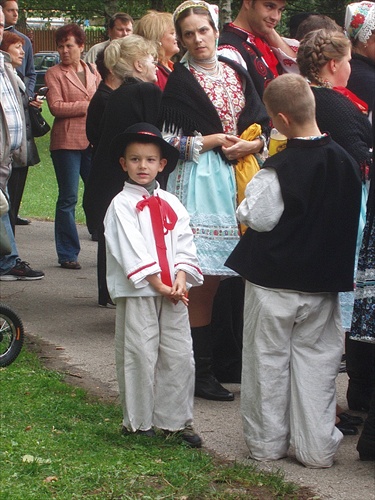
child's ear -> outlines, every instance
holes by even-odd
[[[159,167],[158,172],[162,172],[167,164],[167,159],[163,158],[160,160],[160,164]]]
[[[290,121],[287,115],[286,115],[282,113],[278,113],[277,117],[278,116],[281,119],[285,126],[289,126],[290,125]]]
[[[120,157],[119,160],[119,162],[124,172],[128,172],[127,171],[126,161],[124,157]]]

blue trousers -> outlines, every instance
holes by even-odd
[[[14,235],[11,225],[9,216],[9,212],[8,212],[2,216],[2,220],[4,224],[11,246],[11,253],[0,257],[0,275],[4,274],[11,270],[16,264],[16,259],[19,257]]]
[[[55,150],[51,151],[51,156],[53,163],[59,191],[56,205],[55,222],[55,244],[59,263],[77,261],[80,250],[80,244],[75,221],[75,212],[78,196],[79,176],[86,183],[90,171],[91,163],[91,146],[85,150]]]

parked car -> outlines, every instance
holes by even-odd
[[[53,66],[59,63],[60,61],[59,53],[52,51],[47,51],[43,52],[39,52],[34,55],[34,63],[36,74],[36,79],[35,92],[38,92],[40,88],[45,86],[44,79],[45,74],[48,69]]]

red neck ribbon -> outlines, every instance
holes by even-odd
[[[274,75],[276,77],[280,75],[277,68],[279,64],[278,60],[269,44],[266,41],[259,37],[242,28],[240,28],[232,23],[231,23],[235,28],[240,29],[246,33],[247,33],[249,41],[255,45],[261,53],[263,58],[267,65]]]
[[[167,250],[165,242],[165,235],[171,230],[173,230],[177,221],[177,215],[169,204],[158,196],[152,196],[148,197],[144,197],[144,199],[137,203],[136,208],[141,212],[147,206],[149,207],[152,225],[161,272],[161,280],[165,285],[172,286],[172,283],[167,256]]]

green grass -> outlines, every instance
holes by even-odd
[[[306,491],[284,481],[281,474],[265,474],[250,466],[220,463],[202,450],[191,450],[174,438],[157,437],[152,439],[141,436],[122,436],[120,432],[121,410],[118,405],[100,402],[87,395],[84,390],[73,387],[64,383],[61,374],[45,369],[35,355],[24,348],[17,360],[7,368],[0,369],[1,404],[0,495],[1,500],[57,499],[64,500],[85,498],[100,499],[255,499],[307,499]]]
[[[20,209],[20,217],[28,217],[46,220],[54,220],[55,214],[55,208],[58,191],[56,179],[49,149],[50,137],[50,132],[44,136],[35,139],[41,161],[38,165],[29,168],[25,189]],[[82,206],[83,186],[82,180],[80,180],[78,201],[76,209],[76,221],[79,223],[85,223],[85,218]],[[52,127],[53,118],[49,111],[47,103],[44,103],[42,112],[44,117]]]
[[[125,437],[120,435],[121,410],[118,405],[101,403],[88,396],[84,391],[65,384],[61,374],[45,369],[35,355],[24,349],[16,362],[0,371],[1,404],[0,423],[0,500],[58,499],[64,500],[87,498],[98,499],[170,499],[191,500],[212,499],[239,500],[302,499],[313,498],[311,493],[283,480],[283,474],[266,474],[249,465],[220,463],[202,450],[192,450],[173,439],[158,437],[151,440],[143,437],[131,436]],[[57,194],[57,185],[49,150],[49,134],[36,140],[41,160],[39,166],[30,167],[20,212],[21,216],[53,221]],[[77,222],[84,223],[85,219],[81,204],[83,188],[81,181],[76,214]],[[52,124],[52,117],[45,103],[42,115]]]

